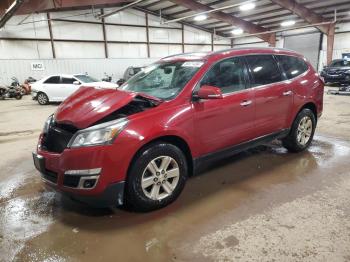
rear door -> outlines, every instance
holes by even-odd
[[[252,83],[255,91],[256,112],[255,119],[256,137],[258,137],[274,133],[283,129],[286,128],[286,123],[288,118],[288,114],[292,107],[293,99],[293,94],[291,86],[286,80],[285,76],[280,69],[278,65],[277,60],[273,55],[267,54],[263,54],[259,55],[250,55],[245,57],[248,65]]]
[[[223,94],[223,99],[213,99],[193,101],[194,117],[194,125],[196,137],[200,146],[202,154],[208,154],[249,140],[254,137],[254,115],[255,111],[254,96],[253,92],[247,84],[247,70],[243,59],[238,57],[234,57],[217,62],[213,67],[211,67],[199,83],[197,89],[205,85],[214,86],[220,88]]]

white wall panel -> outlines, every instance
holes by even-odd
[[[102,25],[94,24],[74,23],[70,22],[52,21],[52,26],[53,38],[58,39],[66,39],[93,40],[103,40],[103,34]]]
[[[214,45],[214,51],[225,50],[225,49],[229,49],[232,47],[229,45],[224,45],[226,46],[222,45],[218,46],[220,45]]]
[[[187,43],[204,44],[202,43],[210,44],[211,42],[211,34],[207,32],[201,31],[197,29],[186,26],[184,28],[184,37],[185,41],[183,42]]]
[[[181,28],[182,27],[181,24],[177,23],[161,24],[160,21],[160,17],[158,16],[148,15],[148,20],[150,21],[148,21],[150,26],[164,27],[164,28],[168,27],[172,27]]]
[[[31,59],[48,58],[52,58],[51,46],[50,42],[30,41],[20,41],[4,40],[0,40],[0,58],[3,59]]]
[[[144,25],[146,24],[145,15],[144,13],[136,10],[128,9],[129,10],[122,11],[108,17],[106,17],[105,22],[109,23],[124,24],[140,25]],[[117,8],[107,8],[109,9],[104,9],[106,14],[116,9]]]
[[[231,39],[218,36],[214,36],[214,44],[224,44],[231,45]]]
[[[125,44],[111,43],[109,44],[108,45],[108,53],[110,58],[146,58],[147,56],[147,45],[145,44]]]
[[[144,59],[140,58],[134,59],[126,59],[121,58],[117,59],[54,59],[47,60],[43,59],[39,60],[24,59],[18,60],[10,59],[12,60],[0,60],[0,84],[9,84],[12,76],[18,77],[19,81],[22,82],[29,76],[39,79],[48,75],[59,73],[73,74],[78,73],[87,73],[99,79],[103,78],[105,72],[109,75],[113,75],[113,79],[117,79],[123,76],[125,69],[130,66],[145,66],[153,63],[157,59]],[[31,62],[43,62],[45,70],[43,71],[31,71]]]
[[[146,28],[137,27],[119,26],[110,25],[106,25],[106,30],[107,40],[112,41],[127,41],[142,42],[146,42]]]
[[[104,58],[105,56],[104,44],[102,43],[90,43],[68,42],[55,42],[55,46],[56,56],[58,58]]]
[[[211,45],[185,45],[184,51],[187,52],[204,52],[211,51]]]
[[[182,53],[182,46],[180,45],[165,45],[151,44],[150,47],[150,56],[153,58],[160,58],[171,55],[176,54]]]
[[[19,38],[49,38],[49,30],[47,21],[44,21],[47,19],[46,14],[36,14],[38,15],[33,15],[26,19],[25,22],[30,22],[44,20],[40,22],[23,24],[21,25],[17,25],[27,16],[21,15],[12,17],[5,26],[3,30],[0,30],[0,37]]]
[[[150,42],[154,42],[171,43],[181,43],[182,41],[182,31],[180,30],[175,29],[157,28],[149,28],[149,34]]]

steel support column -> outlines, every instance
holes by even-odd
[[[334,38],[335,30],[335,23],[333,23],[329,25],[329,27],[327,37],[327,65],[329,65],[331,63],[333,56]]]

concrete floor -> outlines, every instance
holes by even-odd
[[[132,213],[117,209],[94,210],[73,202],[45,189],[38,174],[32,165],[31,151],[35,149],[37,138],[47,116],[54,111],[57,105],[40,106],[28,97],[20,101],[12,100],[0,101],[0,261],[167,261],[350,261],[350,96],[325,95],[325,110],[318,126],[314,142],[308,151],[298,154],[287,153],[277,142],[240,154],[228,160],[222,161],[204,173],[189,180],[179,200],[167,208],[147,214]]]

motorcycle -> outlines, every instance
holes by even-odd
[[[21,86],[21,89],[22,95],[26,95],[31,93],[31,84],[37,81],[37,80],[32,77],[28,77]]]
[[[104,73],[104,78],[102,78],[102,81],[107,82],[112,82],[112,76],[107,74],[108,73]]]
[[[1,86],[0,89],[0,99],[5,100],[3,99],[10,98],[14,98],[18,100],[22,98],[21,90],[19,86],[13,86],[5,87]]]

